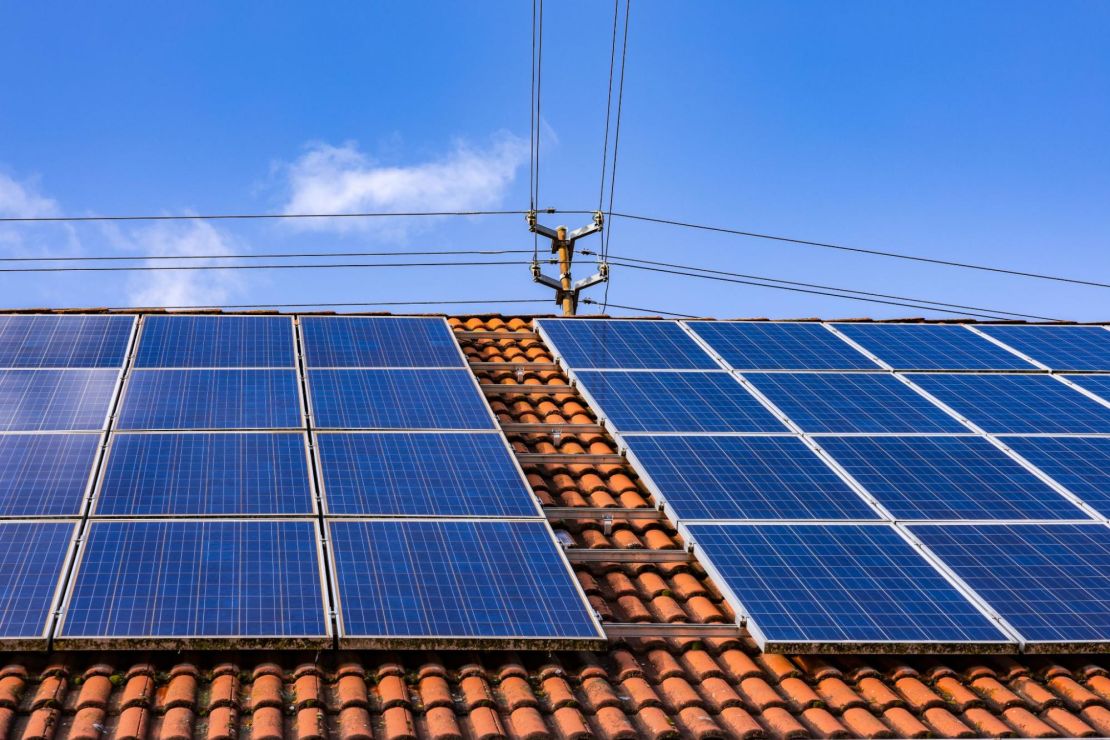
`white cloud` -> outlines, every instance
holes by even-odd
[[[58,215],[57,202],[38,193],[34,182],[20,182],[0,172],[0,216],[7,217],[42,217]]]

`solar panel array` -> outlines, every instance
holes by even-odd
[[[1104,326],[1070,326],[541,319],[538,329],[620,444],[659,504],[668,511],[763,648],[805,652],[875,650],[1053,651],[1110,648],[1110,332]]]

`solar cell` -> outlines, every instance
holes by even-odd
[[[1105,401],[1110,402],[1110,376],[1098,375],[1067,375],[1066,378],[1086,390],[1095,394]]]
[[[748,373],[743,376],[806,432],[821,433],[928,433],[967,432],[965,427],[931,402],[890,375],[884,374],[850,373]]]
[[[863,645],[881,643],[982,643],[1005,642],[1007,638],[952,585],[888,525],[689,524],[688,528],[696,547],[720,575],[750,618],[749,627],[762,634],[765,650],[817,643],[840,642]]]
[[[607,371],[581,371],[575,374],[579,384],[592,398],[598,411],[623,432],[787,432],[787,428],[732,376],[724,372],[662,372],[658,373]]]
[[[295,370],[136,370],[131,373],[125,387],[116,427],[123,430],[232,429],[281,429],[302,427],[298,377]]]
[[[811,322],[794,322],[790,323],[760,322],[697,321],[686,323],[733,368],[743,370],[751,369],[762,370],[831,370],[878,369],[878,365],[819,323]]]
[[[546,522],[507,522],[379,520],[332,520],[329,524],[342,626],[341,637],[393,638],[578,639],[595,640],[600,636],[576,583],[552,539]]]
[[[315,427],[328,429],[496,429],[489,406],[474,386],[474,380],[469,370],[312,370],[308,372],[308,384]]]
[[[1078,508],[988,441],[977,437],[822,437],[819,444],[898,519],[953,520],[992,519],[1073,519],[1088,518]]]
[[[81,516],[93,466],[99,446],[100,434],[9,434],[0,436],[0,516],[34,517],[39,516]]]
[[[131,316],[87,315],[0,315],[0,368],[119,368],[123,365],[134,321]]]
[[[91,523],[65,609],[60,638],[323,638],[327,635],[316,530],[313,521],[234,520],[100,521]]]
[[[152,516],[167,515],[313,514],[313,508],[304,433],[188,433],[114,434],[109,448],[95,507],[96,515]]]
[[[1110,331],[1098,326],[1028,326],[1014,325],[1002,326],[978,325],[978,329],[1054,370],[1095,371],[1110,371]]]
[[[1004,443],[1103,515],[1110,517],[1110,438],[1082,437],[1007,437]]]
[[[301,329],[307,367],[361,367],[370,368],[393,367],[464,367],[465,363],[456,340],[444,320],[439,318],[329,317],[306,317],[301,319]]]
[[[104,429],[119,374],[119,370],[93,369],[73,370],[0,370],[0,431],[94,431]]]
[[[76,526],[73,522],[50,522],[10,521],[0,523],[0,641],[22,639],[44,638],[50,612]]]
[[[1035,370],[1037,367],[960,325],[852,323],[834,325],[834,327],[896,370]]]
[[[364,433],[322,433],[315,436],[327,514],[342,515],[470,516],[538,517],[537,503],[500,435],[487,433]]]
[[[949,567],[1027,640],[1033,642],[1110,642],[1110,527],[1094,524],[1017,524],[912,526],[912,531]]]
[[[650,369],[720,369],[717,364],[677,323],[668,321],[651,321],[576,319],[544,319],[536,322],[563,360],[573,368]]]
[[[290,317],[278,316],[169,316],[149,315],[144,317],[134,362],[136,368],[199,368],[268,367],[294,368],[295,364],[293,325]]]
[[[988,374],[912,374],[907,376],[916,384],[986,431],[993,433],[1110,433],[1110,408],[1103,406],[1048,375]]]

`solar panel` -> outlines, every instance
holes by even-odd
[[[898,519],[951,520],[991,519],[1086,519],[1082,511],[984,438],[975,437],[822,437],[819,444]]]
[[[535,640],[597,640],[600,635],[574,579],[556,547],[546,522],[505,522],[381,520],[333,520],[328,524],[342,625],[341,638],[467,638]]]
[[[238,520],[100,521],[90,524],[58,635],[63,638],[323,638],[327,635],[316,529],[313,521]]]
[[[301,329],[307,367],[464,367],[465,363],[457,342],[445,321],[439,318],[329,317],[306,317],[301,319]]]
[[[724,372],[665,372],[580,371],[575,374],[580,385],[592,398],[598,411],[623,432],[787,432],[787,428],[732,376]]]
[[[461,516],[532,517],[538,515],[537,503],[500,435],[487,433],[321,433],[315,437],[327,514],[336,515]]]
[[[119,374],[119,370],[82,369],[78,370],[0,370],[0,431],[94,431],[104,429]]]
[[[1029,642],[1110,642],[1110,529],[1105,524],[1017,524],[914,526],[912,530],[934,553]]]
[[[911,432],[930,433],[967,432],[966,428],[931,402],[890,375],[858,373],[747,373],[744,377],[807,433],[902,433]]]
[[[488,404],[476,388],[469,370],[342,370],[312,370],[307,373],[314,424],[319,429],[496,429]]]
[[[652,321],[576,319],[543,319],[536,323],[564,361],[574,368],[673,369],[720,369],[715,361],[675,322]]]
[[[151,434],[114,434],[102,475],[95,508],[96,515],[152,516],[171,515],[314,514],[304,433],[155,433]]]
[[[1098,375],[1067,375],[1066,378],[1086,390],[1095,394],[1105,401],[1110,402],[1110,376]]]
[[[1110,371],[1110,331],[1098,326],[1002,326],[978,325],[978,329],[1054,370],[1093,371]]]
[[[69,522],[0,521],[0,642],[10,640],[44,638],[51,609],[66,561],[70,543],[75,533],[76,524]]]
[[[298,376],[295,370],[137,370],[132,372],[127,382],[116,427],[123,430],[226,429],[281,429],[302,427]]]
[[[1007,437],[1004,443],[1064,487],[1105,516],[1110,516],[1110,438],[1053,437]]]
[[[0,368],[117,368],[123,365],[134,321],[131,316],[89,315],[0,315]]]
[[[627,438],[629,449],[678,519],[878,519],[877,514],[824,462],[796,437],[662,436],[632,436]]]
[[[1048,375],[986,374],[947,375],[943,374],[913,374],[908,376],[913,382],[987,432],[997,433],[1110,433],[1110,408],[1103,406]]]
[[[959,325],[850,323],[852,324],[834,324],[835,328],[895,369],[906,370],[1036,370],[1035,366]]]
[[[295,366],[293,325],[290,316],[148,316],[144,317],[134,363],[136,368],[215,368],[256,367],[291,368]]]
[[[704,340],[734,369],[796,370],[800,369],[831,370],[877,369],[878,365],[819,323],[737,322],[696,321],[686,323]]]
[[[8,434],[0,436],[0,516],[34,517],[39,516],[81,516],[93,466],[99,446],[100,434]]]

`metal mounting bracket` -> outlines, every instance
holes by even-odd
[[[533,210],[525,216],[531,232],[551,240],[551,253],[557,253],[561,272],[557,279],[543,274],[538,261],[534,258],[531,264],[531,271],[534,281],[554,291],[556,304],[562,304],[565,315],[574,315],[577,310],[580,291],[608,280],[609,276],[608,264],[604,262],[599,263],[599,269],[596,274],[576,282],[572,281],[571,269],[576,243],[578,239],[604,230],[604,214],[600,211],[595,212],[593,222],[569,233],[563,225],[554,229],[538,223],[537,212]]]

